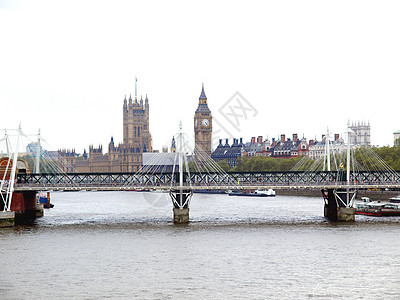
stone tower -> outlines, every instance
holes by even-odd
[[[72,168],[76,172],[136,172],[140,170],[142,166],[143,152],[152,152],[152,140],[149,127],[149,101],[147,95],[145,99],[141,98],[138,102],[137,91],[137,80],[135,80],[135,94],[134,101],[130,95],[128,101],[126,95],[123,101],[123,142],[115,145],[113,137],[108,145],[108,153],[103,153],[103,148],[100,144],[98,148],[89,145],[89,155],[85,154],[83,158],[75,159],[75,152],[59,151],[59,166],[66,172],[72,172]]]
[[[125,96],[123,107],[123,139],[121,155],[122,161],[119,162],[122,164],[122,172],[136,172],[142,165],[142,152],[152,152],[152,141],[149,129],[149,102],[147,94],[143,105],[143,98],[139,102],[137,98],[137,81],[135,81],[135,98],[133,101],[130,95],[129,102],[128,102]]]
[[[170,148],[171,153],[176,153],[176,142],[174,136],[173,136],[171,144],[171,150]]]
[[[207,154],[211,156],[212,148],[212,115],[207,103],[207,98],[204,91],[204,85],[203,83],[201,94],[199,98],[199,102],[197,110],[195,111],[194,120],[195,144],[195,152],[199,151],[203,151]]]
[[[363,121],[359,121],[357,122],[353,122],[351,127],[350,128],[354,133],[354,134],[350,136],[350,143],[356,145],[356,144],[363,145],[370,145],[371,143],[371,133],[370,135],[371,130],[369,121],[367,122]]]

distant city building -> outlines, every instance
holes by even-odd
[[[58,159],[59,154],[58,151],[48,151],[44,150],[43,155],[46,159],[57,161]]]
[[[258,138],[252,137],[251,142],[244,145],[242,153],[242,156],[257,156],[261,155],[276,158],[288,158],[300,156],[307,156],[309,148],[307,142],[305,138],[299,139],[297,134],[293,134],[293,139],[286,138],[285,134],[282,134],[279,140],[272,139],[272,141],[267,140],[263,141],[263,137],[258,135]]]
[[[160,173],[166,173],[179,172],[179,164],[178,159],[176,153],[164,153],[166,152],[158,153],[152,153],[148,152],[143,154],[143,160],[142,158],[143,166],[143,172]]]
[[[286,138],[286,134],[282,134],[279,140],[273,138],[272,141],[264,140],[262,136],[252,137],[250,142],[244,143],[240,140],[234,139],[232,145],[229,145],[227,138],[225,144],[223,144],[221,139],[219,140],[219,144],[212,154],[212,158],[217,162],[226,159],[230,167],[236,166],[237,157],[242,156],[248,157],[261,156],[265,156],[273,158],[290,158],[302,156],[306,156],[316,160],[325,156],[326,142],[326,138],[324,134],[321,141],[313,140],[306,141],[308,140],[304,137],[299,139],[297,134],[293,134],[292,138]],[[346,149],[343,139],[337,133],[330,141],[330,148],[332,153],[341,151]]]
[[[273,148],[269,152],[272,154],[269,156],[276,158],[288,158],[302,156],[307,156],[309,151],[309,147],[305,138],[299,139],[297,134],[293,134],[293,139],[287,139],[283,133],[279,142],[273,144]]]
[[[310,140],[309,143],[309,149],[308,156],[314,160],[320,159],[326,155],[326,136],[322,134],[322,140],[320,141],[314,140]],[[330,149],[331,153],[337,153],[345,150],[346,148],[344,141],[342,138],[340,138],[339,134],[335,134],[334,139],[330,141]]]
[[[225,141],[225,144],[222,144],[222,139],[219,139],[219,143],[217,147],[213,152],[211,156],[212,159],[217,162],[224,160],[228,160],[227,161],[230,167],[235,167],[237,158],[241,156],[242,151],[243,147],[242,139],[241,137],[240,141],[237,139],[233,139],[233,144],[230,146],[227,138]]]
[[[349,128],[355,133],[351,135],[350,136],[350,143],[353,145],[370,145],[371,143],[371,136],[370,132],[371,132],[369,120],[368,123],[364,121],[356,121],[358,122],[353,122],[351,126]]]
[[[394,146],[400,146],[400,130],[399,130],[395,132],[394,133]]]
[[[77,156],[77,155],[74,149],[72,150],[68,150],[64,149],[58,151],[58,164],[60,168],[63,172],[70,173],[74,172],[75,159]]]
[[[237,158],[241,156],[249,157],[258,156],[266,156],[274,158],[288,158],[302,156],[307,156],[309,152],[309,146],[305,138],[299,139],[297,134],[293,134],[293,139],[287,138],[283,133],[279,141],[272,139],[272,142],[268,140],[263,140],[263,136],[252,137],[250,142],[243,143],[242,139],[233,139],[233,144],[229,145],[227,138],[224,145],[221,138],[219,141],[219,145],[214,151],[211,156],[216,162],[226,159],[230,167],[236,166]]]
[[[194,116],[194,123],[195,145],[195,153],[200,154],[199,151],[202,152],[210,156],[212,151],[212,115],[207,103],[207,98],[204,89],[204,85],[203,83],[201,94],[199,98],[199,103]]]
[[[36,155],[37,151],[37,147],[38,143],[36,142],[33,142],[29,143],[26,147],[26,153],[29,153],[33,155]],[[40,147],[40,153],[44,152],[43,151],[43,149],[41,145]]]
[[[134,101],[130,95],[129,100],[125,97],[123,104],[123,142],[118,144],[115,143],[112,136],[108,145],[108,149],[107,153],[103,153],[103,145],[96,147],[90,144],[88,153],[84,152],[83,156],[78,156],[75,150],[59,150],[59,164],[65,172],[91,173],[94,172],[138,172],[143,165],[149,170],[166,170],[171,168],[171,155],[160,155],[167,154],[168,148],[163,148],[161,153],[157,156],[152,148],[152,140],[149,128],[149,103],[147,95],[145,99],[137,100],[137,84],[135,80],[135,96]],[[195,148],[200,156],[202,152],[211,156],[212,126],[212,115],[207,103],[207,99],[203,84],[199,100],[199,104],[194,116]],[[149,164],[149,158],[166,158],[165,163],[160,162],[154,165]],[[171,152],[176,152],[176,143],[174,137],[171,146]],[[146,159],[146,164],[142,161]]]
[[[170,151],[171,153],[175,153],[176,151],[176,144],[175,137],[172,138],[172,139]]]
[[[148,152],[152,152],[152,140],[149,128],[149,101],[147,95],[144,102],[142,96],[139,102],[137,96],[137,81],[135,81],[135,96],[134,101],[130,95],[129,100],[125,97],[123,103],[123,142],[116,145],[112,136],[108,148],[108,153],[103,154],[103,148],[101,145],[98,147],[89,146],[89,152],[87,155],[85,150],[83,157],[76,157],[75,150],[60,150],[60,164],[66,172],[136,172],[142,167],[142,154]]]
[[[270,146],[271,146],[268,140],[264,141],[262,136],[258,136],[257,141],[255,137],[251,137],[251,142],[248,142],[243,145],[243,147],[241,155],[244,156],[255,156],[266,155],[266,153],[270,150]]]

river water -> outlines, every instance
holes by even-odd
[[[39,219],[33,224],[0,230],[1,280],[0,299],[96,299],[100,298],[145,299],[327,299],[400,299],[400,217],[383,218],[356,216],[356,222],[350,224],[330,223],[323,218],[323,200],[319,198],[287,196],[277,196],[273,198],[253,198],[195,194],[190,205],[190,225],[174,225],[172,221],[172,205],[166,194],[131,192],[53,192],[50,197],[55,208],[45,211],[45,217]]]

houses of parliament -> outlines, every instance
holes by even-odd
[[[149,127],[150,111],[149,100],[147,96],[143,99],[138,100],[137,93],[137,81],[135,81],[135,97],[123,100],[122,114],[123,118],[123,142],[116,145],[112,136],[108,146],[108,153],[103,153],[103,147],[100,146],[96,148],[90,145],[88,154],[85,150],[82,156],[77,156],[74,150],[59,150],[59,164],[63,171],[69,173],[75,172],[80,173],[138,172],[143,165],[143,153],[153,153],[152,139]],[[212,130],[212,115],[207,103],[207,99],[203,84],[199,100],[199,104],[194,116],[195,147],[195,151],[202,151],[211,156]],[[157,155],[160,153],[154,153],[153,155]]]

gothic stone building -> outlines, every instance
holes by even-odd
[[[123,142],[116,145],[112,136],[108,148],[108,153],[103,154],[103,149],[100,145],[97,149],[90,144],[88,156],[85,151],[83,156],[77,158],[74,150],[70,151],[63,150],[59,151],[59,164],[65,172],[91,173],[94,172],[136,172],[142,167],[142,154],[145,152],[152,152],[152,141],[149,129],[149,102],[147,94],[143,104],[142,97],[139,102],[135,94],[135,99],[129,98],[129,102],[125,97],[123,104]]]
[[[370,145],[371,143],[371,130],[369,120],[368,123],[364,121],[359,121],[357,122],[353,122],[351,127],[349,128],[355,133],[351,135],[350,136],[350,143],[353,145]]]
[[[198,106],[195,112],[194,119],[195,146],[195,155],[200,153],[200,156],[204,156],[201,154],[206,154],[211,157],[212,147],[212,115],[207,103],[207,98],[204,91],[204,84],[203,84]]]

